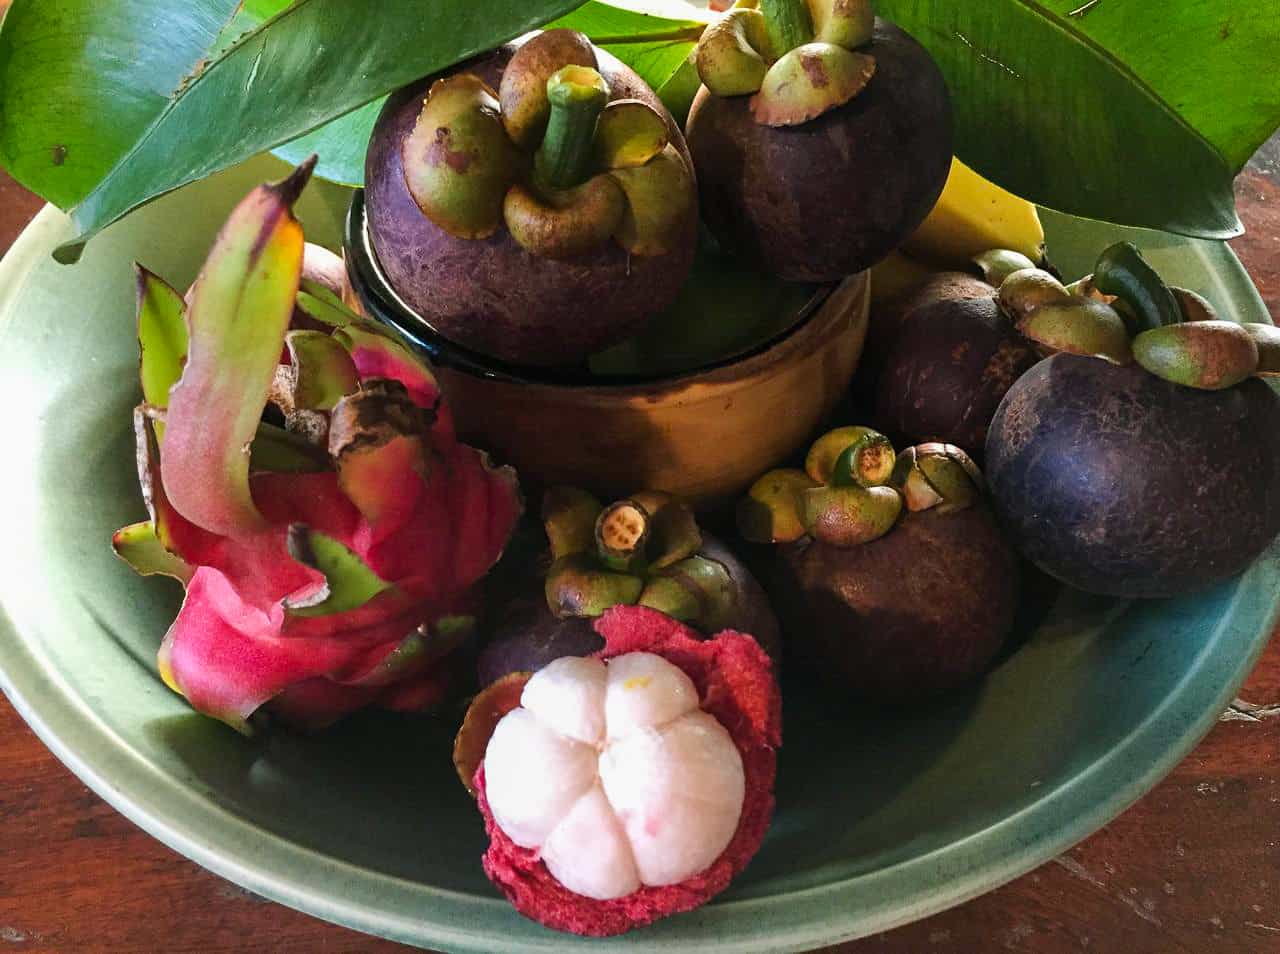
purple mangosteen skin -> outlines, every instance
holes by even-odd
[[[948,271],[936,274],[921,285],[903,293],[892,300],[881,304],[872,303],[866,340],[853,383],[854,394],[866,405],[873,405],[880,375],[891,351],[905,324],[915,312],[941,301],[996,297],[996,289],[984,281],[966,272]]]
[[[1018,332],[992,297],[963,299],[947,298],[914,310],[901,326],[882,366],[876,389],[875,419],[884,431],[902,444],[935,440],[955,444],[981,461],[990,422],[1003,397],[1019,378],[1040,360],[1031,343]]]
[[[697,210],[690,210],[679,245],[667,255],[632,256],[614,241],[577,258],[557,260],[528,253],[501,227],[487,239],[463,239],[452,236],[424,216],[409,192],[404,176],[401,143],[412,132],[429,88],[442,74],[418,81],[390,96],[377,121],[366,158],[365,199],[370,240],[390,283],[402,299],[444,337],[467,348],[517,365],[568,366],[581,363],[588,355],[640,332],[649,317],[670,305],[690,272],[696,244]],[[666,118],[671,140],[693,169],[682,134],[659,99],[636,74],[611,55],[596,48],[599,70],[611,88],[611,100],[631,98],[645,102]],[[504,69],[517,47],[509,44],[449,71],[472,73],[497,90]]]
[[[1196,390],[1164,381],[1135,364],[1122,368],[1092,357],[1057,354],[1037,364],[1010,389],[993,418],[986,444],[986,476],[997,513],[1023,555],[1060,581],[1092,593],[1131,598],[1169,597],[1189,594],[1241,572],[1266,549],[1280,530],[1280,395],[1259,379],[1219,391]]]
[[[517,672],[536,672],[560,657],[582,657],[592,655],[604,647],[604,640],[593,629],[594,620],[587,618],[557,618],[549,611],[539,585],[516,598],[505,608],[493,638],[482,650],[477,661],[477,674],[480,687],[485,688],[507,675]]]
[[[979,505],[946,515],[935,510],[906,514],[889,534],[865,544],[842,549],[807,538],[779,549],[772,591],[791,649],[826,682],[860,700],[890,703],[910,703],[957,688],[977,678],[990,667],[1013,627],[1019,593],[1019,561],[986,507]]]
[[[943,191],[952,160],[952,117],[947,86],[936,64],[914,39],[894,25],[877,18],[869,53],[876,58],[876,72],[866,87],[849,102],[796,126],[772,127],[757,123],[749,108],[750,96],[715,97],[703,86],[695,98],[686,128],[700,184],[702,215],[723,246],[748,257],[787,281],[828,282],[870,267],[900,245],[924,220]]]

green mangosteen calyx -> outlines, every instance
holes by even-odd
[[[759,90],[768,68],[764,52],[770,48],[764,17],[757,9],[735,7],[705,30],[695,52],[695,63],[700,79],[713,95],[724,97],[750,94]]]
[[[898,457],[891,480],[892,485],[901,489],[906,507],[911,513],[934,509],[941,513],[950,513],[965,509],[979,501],[985,492],[985,482],[977,465],[964,451],[955,445],[936,442],[928,442],[907,449]]]
[[[1132,356],[1128,333],[1123,320],[1115,308],[1104,302],[1089,298],[1067,298],[1060,301],[1048,302],[1034,309],[1018,322],[1017,327],[1022,334],[1036,343],[1043,355],[1062,351],[1098,357],[1119,365],[1130,364]]]
[[[1044,304],[1071,300],[1065,286],[1047,271],[1033,266],[1028,268],[1017,269],[1007,274],[998,286],[997,300],[1002,310],[1016,323]]]
[[[694,57],[700,79],[712,95],[720,97],[751,95],[750,110],[757,123],[770,126],[800,125],[850,101],[866,87],[876,72],[876,57],[858,49],[871,44],[875,13],[869,0],[751,0],[738,4],[704,32]]]
[[[912,513],[936,508],[941,515],[966,509],[981,500],[986,488],[979,468],[963,450],[951,444],[931,442],[914,446],[897,455],[887,437],[864,426],[845,426],[826,433],[812,445],[805,459],[805,470],[781,469],[765,473],[751,488],[736,510],[739,531],[747,540],[760,543],[790,543],[807,535],[820,542],[843,548],[869,543],[892,531],[904,508]]]
[[[1092,284],[1092,276],[1068,288],[1046,270],[1034,266],[1009,270],[998,284],[997,303],[1023,336],[1034,343],[1041,356],[1062,352],[1097,357],[1119,365],[1128,365],[1132,360],[1127,323],[1113,303],[1114,299],[1100,294]],[[1017,263],[998,250],[989,252],[975,260],[984,271],[999,276],[1003,266]]]
[[[476,239],[490,236],[502,222],[503,195],[518,176],[519,151],[514,148],[502,127],[495,92],[474,75],[460,74],[436,82],[431,88],[413,131],[404,141],[404,165],[406,186],[424,215],[454,236]]]
[[[1242,326],[1253,338],[1258,351],[1259,360],[1255,375],[1260,376],[1271,376],[1280,375],[1280,327],[1258,323],[1247,323]]]
[[[1044,356],[1062,351],[1101,358],[1123,366],[1132,360],[1127,324],[1109,297],[1101,295],[1091,284],[1092,276],[1068,288],[1047,270],[1033,265],[1022,254],[997,248],[975,257],[974,262],[990,282],[998,287],[997,300],[1000,309],[1015,325],[1019,333],[1035,345],[1038,352]]]
[[[1259,367],[1259,353],[1255,339],[1242,325],[1228,321],[1196,321],[1153,328],[1139,334],[1133,341],[1134,356],[1140,365],[1149,372],[1173,383],[1204,390],[1219,390],[1234,386],[1254,374]]]
[[[497,92],[472,73],[454,74],[432,85],[411,134],[404,139],[402,154],[405,182],[417,206],[426,217],[455,238],[484,239],[504,225],[516,242],[530,253],[552,259],[570,258],[592,251],[612,238],[633,255],[658,256],[673,250],[696,199],[692,175],[669,138],[667,122],[654,108],[634,98],[610,102],[611,87],[598,70],[593,48],[583,35],[567,30],[551,30],[528,41],[510,58]]]
[[[998,289],[1009,276],[1018,271],[1038,268],[1037,264],[1020,252],[1008,249],[992,249],[974,256],[972,261],[979,271],[984,282]]]
[[[545,594],[549,610],[559,618],[598,616],[614,605],[640,605],[655,609],[708,633],[732,624],[742,598],[739,585],[726,565],[702,552],[704,541],[691,508],[668,494],[644,491],[605,506],[587,492],[571,487],[554,487],[545,494],[542,513],[553,561],[546,578]]]
[[[738,529],[745,539],[760,543],[789,543],[807,535],[820,542],[839,547],[850,547],[874,541],[892,530],[904,509],[918,511],[939,507],[942,514],[966,508],[982,497],[983,481],[975,464],[962,450],[949,444],[931,443],[912,447],[898,456],[886,436],[863,426],[846,426],[826,433],[812,445],[805,459],[805,470],[781,469],[768,472],[755,482],[737,508]]]
[[[1222,390],[1253,376],[1280,372],[1280,332],[1269,325],[1244,325],[1219,319],[1213,305],[1191,290],[1168,286],[1132,243],[1122,242],[1110,246],[1100,254],[1093,273],[1066,287],[1041,268],[1022,268],[1008,273],[1000,284],[997,299],[1000,307],[1044,356],[1060,352],[1101,358],[1119,366],[1135,362],[1156,377],[1182,386],[1205,390]],[[977,260],[980,268],[998,273],[1005,260],[1000,252],[991,252]]]

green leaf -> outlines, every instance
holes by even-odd
[[[651,71],[670,58],[670,51],[661,48],[673,43],[695,44],[711,15],[683,3],[668,3],[664,7],[689,16],[673,17],[633,8],[644,4],[608,3],[590,0],[567,14],[547,24],[546,29],[561,28],[577,30],[585,34],[596,44],[608,49],[638,72],[649,71],[646,82],[661,79]],[[676,69],[674,64],[666,67],[667,76]]]
[[[225,51],[243,36],[271,17],[279,13],[291,5],[294,0],[241,0],[231,19],[220,32],[215,47],[216,52]]]
[[[216,55],[220,37],[236,10],[235,0],[17,0],[0,31],[0,157],[28,187],[71,209],[81,241],[147,200],[306,133],[417,78],[504,42],[574,8],[576,0],[454,0],[381,0],[375,8],[348,0],[299,0]]]
[[[363,153],[379,96],[561,15],[640,71],[678,116],[692,89],[687,58],[698,20],[654,17],[593,2],[574,9],[573,0],[432,0],[383,0],[372,17],[366,5],[342,0],[301,0],[279,13],[285,0],[81,0],[15,0],[0,32],[0,161],[24,184],[65,208],[76,205],[75,220],[88,235],[141,202],[275,145],[295,160],[318,147],[325,176],[354,185],[362,181]],[[1280,84],[1273,81],[1276,5],[1247,0],[1171,4],[1164,0],[983,0],[880,0],[878,11],[913,33],[937,58],[953,91],[960,158],[1005,187],[1065,212],[1219,239],[1238,233],[1230,179],[1280,121]],[[152,36],[139,26],[159,23],[163,36]],[[241,36],[242,29],[275,12],[276,16]]]
[[[1274,81],[1277,12],[1273,3],[1233,0],[1214,3],[1170,3],[1166,0],[1077,0],[985,0],[981,3],[957,3],[952,0],[879,0],[877,11],[913,34],[936,58],[951,88],[957,126],[956,152],[961,159],[1008,189],[1047,206],[1073,214],[1210,238],[1226,238],[1241,232],[1234,210],[1231,178],[1280,121],[1280,85]]]
[[[1108,50],[1112,56],[1125,64],[1221,153],[1236,172],[1244,166],[1280,123],[1280,85],[1274,73],[1280,42],[1280,9],[1274,1],[1193,3],[1158,0],[1127,0],[1123,3],[1097,3],[1073,17],[1071,13],[1084,7],[1080,0],[1049,0],[1044,6],[1069,20],[1081,34]]]
[[[681,127],[685,125],[694,97],[702,84],[692,57],[692,47],[689,56],[668,79],[665,83],[658,87],[655,91]]]
[[[743,354],[788,329],[813,295],[813,286],[779,281],[704,242],[700,241],[691,279],[685,283],[671,307],[653,318],[638,335],[588,358],[590,370],[597,375],[629,375],[650,373],[679,374],[729,356]]]
[[[330,615],[359,608],[383,592],[393,589],[393,585],[381,579],[359,556],[337,540],[299,524],[289,526],[287,543],[290,554],[295,560],[322,573],[325,578],[325,586],[313,600],[304,604],[285,601],[285,610],[291,616],[307,618]]]
[[[0,162],[24,185],[65,209],[71,208],[85,238],[146,200],[270,148],[295,165],[314,152],[320,154],[319,176],[351,186],[363,185],[364,148],[386,92],[505,41],[577,6],[574,0],[456,2],[387,0],[372,17],[364,6],[344,0],[185,0],[62,0],[15,0],[0,34]],[[611,51],[641,73],[679,118],[692,96],[683,64],[702,25],[695,19],[663,18],[589,2],[573,13],[579,28],[600,38]],[[139,38],[139,23],[162,23],[163,43]]]
[[[324,179],[355,188],[363,187],[365,156],[372,130],[385,102],[383,97],[324,125],[308,134],[272,150],[275,155],[294,165],[313,153],[321,156],[316,173]]]
[[[180,379],[186,358],[188,339],[184,316],[185,306],[182,296],[162,279],[140,265],[135,265],[137,293],[137,329],[140,348],[140,375],[144,401],[154,408],[167,408],[170,388]]]
[[[232,20],[237,0],[185,0],[181,3],[162,3],[155,0],[14,0],[0,31],[0,161],[15,179],[65,210],[83,199],[124,155],[169,103],[169,96],[218,43],[221,30]],[[156,24],[164,34],[149,36],[140,24]]]

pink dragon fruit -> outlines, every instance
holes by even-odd
[[[155,275],[137,268],[143,402],[135,411],[140,482],[151,519],[119,530],[112,541],[117,553],[142,574],[169,574],[185,583],[186,598],[158,653],[162,679],[198,710],[245,731],[250,716],[264,706],[279,719],[317,729],[366,704],[417,712],[439,701],[448,688],[459,646],[471,631],[475,585],[499,557],[523,509],[514,471],[491,466],[484,453],[458,442],[432,375],[398,340],[348,311],[328,288],[303,278],[304,239],[291,207],[311,175],[312,159],[283,182],[258,187],[234,209],[186,300]],[[284,413],[286,428],[262,419],[269,402]],[[290,325],[296,308],[305,318]]]

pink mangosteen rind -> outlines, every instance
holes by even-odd
[[[602,660],[633,652],[655,653],[687,673],[697,689],[701,709],[715,717],[727,731],[742,757],[746,791],[738,826],[725,850],[709,868],[678,884],[644,888],[613,900],[595,900],[572,892],[557,881],[541,859],[539,850],[518,847],[495,822],[486,797],[483,760],[474,773],[473,786],[490,842],[482,863],[487,875],[520,913],[550,928],[587,936],[612,936],[700,906],[725,889],[757,853],[773,815],[777,749],[781,743],[781,697],[769,657],[752,636],[728,630],[706,639],[665,614],[642,607],[621,606],[610,609],[594,623],[605,642],[605,647],[594,655]]]

